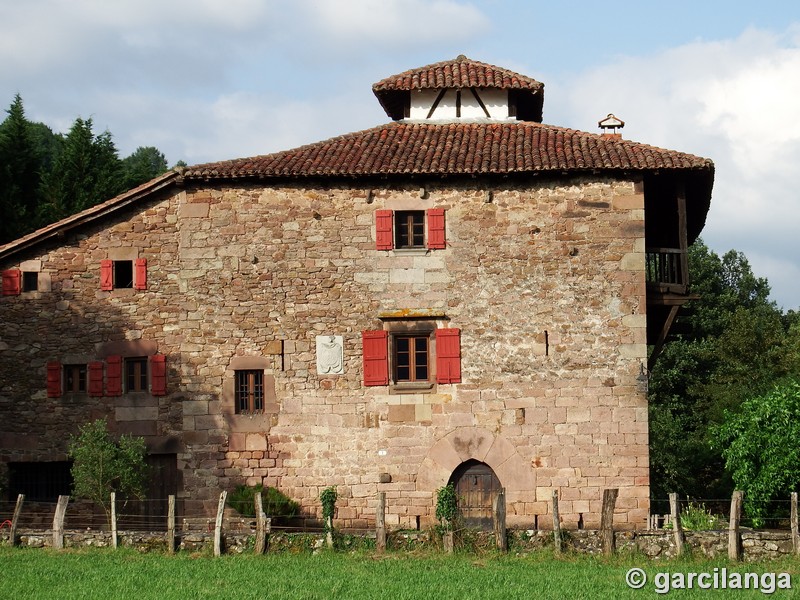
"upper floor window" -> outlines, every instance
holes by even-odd
[[[85,393],[87,390],[87,364],[68,364],[64,366],[64,378],[65,392],[70,393]]]
[[[235,399],[235,412],[238,414],[254,414],[263,412],[264,408],[264,374],[263,370],[235,370],[235,387],[234,391]]]
[[[114,289],[128,289],[147,290],[147,261],[144,257],[130,260],[125,259],[119,260],[110,260],[112,259],[101,260],[100,282],[102,291],[110,291]]]
[[[148,389],[147,381],[148,377],[147,367],[148,361],[147,357],[134,357],[130,358],[125,358],[125,392],[146,392]]]
[[[376,249],[381,250],[425,248],[430,249],[446,249],[445,224],[445,209],[428,209],[426,210],[409,210],[405,211],[381,210],[376,211]]]
[[[22,291],[25,292],[38,291],[38,285],[39,273],[31,271],[22,271]]]
[[[429,380],[429,359],[430,335],[397,335],[392,338],[393,346],[394,381],[399,382],[425,382]]]

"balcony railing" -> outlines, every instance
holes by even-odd
[[[646,250],[646,281],[651,284],[663,285],[671,287],[685,288],[687,284],[686,277],[686,254],[679,249],[669,248],[652,248]]]

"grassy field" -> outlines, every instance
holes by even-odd
[[[725,561],[678,560],[660,563],[633,556],[605,559],[579,555],[556,559],[544,551],[529,556],[416,554],[392,553],[381,556],[365,553],[275,554],[257,557],[250,555],[214,557],[203,555],[180,554],[171,557],[155,553],[141,554],[131,550],[87,550],[58,552],[40,549],[16,549],[1,547],[0,552],[0,597],[11,599],[76,599],[113,598],[148,599],[245,598],[328,599],[333,598],[444,599],[492,598],[515,599],[616,599],[658,597],[654,583],[657,573],[722,572],[723,567],[741,572],[789,572],[793,589],[800,586],[800,560],[732,566]],[[714,590],[696,589],[671,591],[666,595],[671,598],[765,598],[760,590]],[[640,590],[629,589],[624,578],[631,567],[644,567],[649,582]],[[795,597],[795,590],[777,590],[771,597]]]

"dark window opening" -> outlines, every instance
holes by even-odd
[[[38,291],[38,272],[32,272],[24,271],[22,274],[22,291],[25,292]]]
[[[68,461],[56,461],[54,462],[28,462],[8,463],[9,475],[9,499],[15,499],[20,494],[24,494],[26,501],[41,502],[56,502],[59,495],[70,495],[73,482],[70,470],[72,464]]]
[[[395,214],[395,248],[425,248],[424,233],[425,215],[424,211],[397,211]]]
[[[235,405],[237,414],[254,414],[263,412],[264,408],[264,392],[263,371],[259,370],[237,370],[235,373]]]
[[[429,336],[395,336],[393,340],[394,352],[393,360],[394,368],[394,381],[399,382],[421,382],[429,380]]]
[[[129,260],[121,260],[119,261],[113,261],[113,275],[114,279],[113,284],[114,288],[133,288],[133,261]]]
[[[135,358],[125,358],[125,390],[128,392],[147,392],[147,357],[137,357]]]
[[[64,374],[65,392],[82,393],[87,391],[87,366],[83,364],[81,365],[64,365]]]

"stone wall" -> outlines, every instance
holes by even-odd
[[[153,451],[177,451],[185,511],[215,510],[218,492],[241,483],[272,485],[301,503],[305,515],[320,515],[319,491],[333,484],[339,488],[338,521],[346,527],[367,527],[374,522],[376,492],[386,491],[388,527],[430,525],[436,492],[461,462],[474,458],[491,466],[506,489],[510,524],[527,527],[547,512],[552,489],[560,489],[560,512],[566,524],[598,526],[602,488],[620,488],[616,519],[623,528],[645,528],[649,507],[647,403],[635,380],[646,357],[643,193],[635,182],[586,178],[557,183],[542,179],[526,185],[481,181],[378,188],[274,186],[188,188],[158,197],[23,258],[38,262],[50,289],[0,299],[0,461],[64,460],[68,435],[89,419],[107,417],[116,431],[144,436]],[[436,326],[461,329],[462,382],[413,393],[363,385],[361,332],[427,315]],[[143,392],[116,398],[70,395],[48,400],[45,388],[47,361],[86,362],[122,352],[130,356],[157,352],[167,356],[168,394],[158,398]],[[375,210],[445,208],[447,249],[425,251],[376,251]],[[264,415],[236,415],[229,395],[236,368],[263,368],[268,389]],[[147,259],[147,290],[100,291],[99,263],[110,256]],[[344,372],[340,376],[316,373],[315,339],[328,334],[344,338]]]

